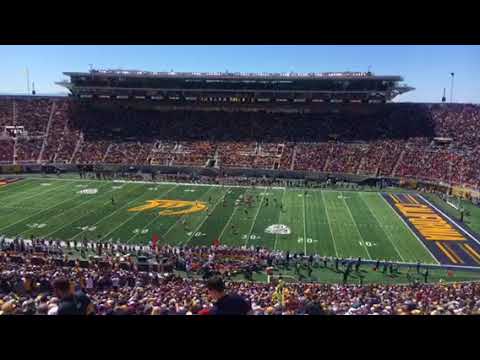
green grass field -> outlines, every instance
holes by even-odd
[[[0,188],[0,233],[8,237],[19,236],[26,238],[33,236],[67,240],[94,240],[111,241],[130,244],[149,244],[153,233],[160,235],[160,242],[172,244],[209,245],[217,238],[224,244],[239,246],[246,245],[256,245],[299,253],[344,257],[361,257],[365,259],[380,259],[409,262],[437,263],[379,193],[329,190],[309,190],[305,197],[303,189],[259,188],[233,187],[163,184],[123,183],[108,181],[32,177]],[[182,215],[166,215],[158,214],[166,208],[158,207],[143,211],[127,211],[133,208],[146,205],[149,200],[176,200],[190,201],[193,208],[196,201],[206,203],[209,209]],[[285,233],[271,233],[265,230],[276,224],[282,224]],[[249,208],[240,200],[250,194],[255,200]],[[80,193],[93,188],[94,194]],[[188,211],[188,206],[172,210]],[[283,212],[279,205],[280,201],[283,205]],[[112,195],[115,201],[112,205]]]

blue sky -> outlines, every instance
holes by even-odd
[[[407,83],[417,89],[396,99],[398,101],[437,102],[441,99],[443,88],[447,88],[447,98],[449,98],[450,80],[450,73],[455,72],[454,101],[459,102],[480,103],[480,46],[433,46],[419,45],[388,46],[384,45],[370,46],[361,45],[349,46],[345,45],[331,46],[199,46],[105,46],[101,45],[89,46],[73,46],[0,46],[0,93],[26,93],[26,68],[29,68],[31,82],[35,82],[37,93],[57,93],[65,91],[53,82],[63,79],[62,71],[87,71],[90,63],[96,68],[116,68],[158,71],[167,70],[183,71],[282,72],[367,71],[369,65],[374,73],[380,75],[402,75]]]

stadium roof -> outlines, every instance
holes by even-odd
[[[235,72],[234,73],[226,72],[176,72],[172,71],[168,72],[154,72],[135,70],[125,70],[114,69],[110,70],[91,70],[88,72],[64,72],[63,74],[67,76],[113,76],[132,77],[155,78],[190,78],[194,77],[203,78],[230,79],[257,78],[280,79],[296,80],[299,79],[306,80],[310,79],[315,80],[329,79],[327,80],[338,79],[346,80],[351,79],[361,79],[399,81],[403,81],[402,76],[393,75],[377,76],[370,72],[338,72],[304,73],[287,72],[281,73],[269,73],[265,72],[259,73]]]

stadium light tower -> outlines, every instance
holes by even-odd
[[[450,73],[451,77],[451,81],[450,98],[450,102],[453,103],[453,96],[454,80],[454,72],[452,72]]]
[[[27,95],[31,94],[30,93],[30,85],[29,74],[29,70],[30,69],[26,68],[26,72],[27,84]]]

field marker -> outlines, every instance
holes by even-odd
[[[175,222],[175,223],[171,225],[169,229],[163,234],[162,233],[162,237],[165,237],[181,219],[183,219],[185,215],[183,213]],[[200,197],[205,196],[214,188],[212,187],[206,191],[207,192]]]
[[[362,240],[362,242],[369,258],[372,259],[372,258],[365,243],[365,240],[361,234],[358,227],[356,222],[346,201],[342,193],[342,197],[345,204],[352,220],[354,224],[356,229]]]
[[[327,219],[327,223],[330,231],[333,243],[336,256],[338,259],[339,255],[336,246],[336,242],[334,237],[332,229],[330,224],[330,220],[328,214],[328,210],[326,204],[326,200],[324,196],[324,192],[322,191],[321,190],[322,201],[324,206]]]
[[[27,185],[31,185],[35,183],[30,179],[24,179],[26,180],[18,181],[5,185],[0,187],[0,194],[5,193],[9,191],[16,191],[20,188],[21,189],[25,187],[29,190],[19,191],[21,192],[16,192],[16,194],[22,193],[30,191],[30,190]],[[15,187],[12,186],[15,185],[19,185]],[[10,197],[10,195],[7,196]]]
[[[123,222],[114,228],[100,239],[100,241],[101,241],[107,237],[109,235],[128,222],[134,218],[142,213],[143,212],[137,212],[132,216],[128,218]],[[176,186],[174,186],[169,189],[163,192],[160,196],[161,197],[165,196],[167,194],[174,189],[178,187]],[[136,234],[132,235],[127,241],[128,244],[129,242]],[[150,225],[150,223],[154,221],[157,217],[154,217],[154,220],[153,220],[146,225],[144,226],[146,227]]]
[[[374,211],[370,207],[368,203],[360,194],[360,197],[370,211],[373,215],[379,225],[380,228],[384,228],[384,226],[379,220]],[[387,231],[383,230],[385,234],[392,244],[397,253],[402,261],[406,261],[405,260],[399,251],[394,242]]]
[[[96,210],[98,208],[94,208],[86,213],[86,214],[77,219],[73,221],[68,223],[65,225],[45,235],[42,237],[46,237],[60,230],[61,230],[67,226],[72,224],[76,221]],[[93,198],[89,198],[85,201],[83,201],[79,203],[73,207],[68,209],[67,211],[69,211],[85,204],[96,199],[95,197],[91,197]],[[102,197],[108,194],[114,190],[109,190],[111,191],[108,191],[103,194],[99,195],[99,197]],[[54,218],[62,214],[63,216],[64,212],[55,215],[51,218]]]
[[[233,218],[233,216],[236,212],[238,210],[239,206],[236,206],[233,211],[229,219],[224,227],[221,232],[218,238],[221,241],[223,235],[225,231],[228,227],[228,226]],[[246,188],[243,194],[244,196],[247,191],[249,190],[247,189]]]
[[[145,195],[145,192],[142,192],[142,193],[115,210],[92,225],[89,226],[95,226],[99,224],[101,222],[110,217],[117,212],[123,208],[125,208],[126,205],[131,203],[135,201],[139,198]],[[82,231],[81,231],[69,239],[69,241],[73,240],[74,239],[78,236],[84,232]],[[135,188],[131,191],[135,190]],[[82,218],[78,219],[79,220]]]
[[[188,244],[199,230],[204,223],[205,223],[208,218],[208,216],[207,215],[203,221],[201,221],[201,222],[193,232],[191,237],[183,243],[184,245]],[[221,196],[220,196],[214,207],[212,209],[212,213],[221,201],[222,201],[223,197]],[[230,188],[227,189],[227,190],[228,191]],[[224,196],[226,193],[225,191],[225,193]]]
[[[256,214],[253,220],[251,228],[249,232],[246,240],[244,246],[246,247],[250,238],[252,232],[257,218],[262,206],[265,196],[265,191],[261,194],[263,194]]]
[[[435,262],[440,265],[440,263],[438,260],[423,242],[412,229],[405,221],[397,212],[389,202],[383,197],[381,193],[377,193],[388,205],[392,210],[400,219],[405,226],[405,227],[409,229],[410,231],[418,241],[427,251]]]
[[[27,179],[23,181],[19,181],[5,185],[1,186],[0,189],[0,194],[7,193],[10,191],[15,191],[15,194],[5,196],[8,198],[12,196],[28,192],[34,189],[38,186],[32,179]],[[23,189],[25,188],[28,190],[24,190],[18,191],[18,189]],[[14,185],[18,185],[15,188]]]
[[[279,234],[275,234],[274,251],[276,250],[277,243]],[[281,203],[283,205],[284,196],[286,191],[286,186],[282,194]],[[278,219],[278,223],[281,223],[280,219],[282,214],[282,209],[279,213]]]
[[[24,198],[20,198],[19,201],[14,201],[13,204],[14,204],[25,201],[25,200],[33,198],[40,195],[44,195],[55,190],[57,190],[67,186],[68,185],[70,184],[66,183],[65,184],[60,186],[57,189],[56,187],[52,188],[48,188],[49,190],[43,192],[39,192],[31,196],[26,197]],[[12,198],[18,197],[18,193],[16,194],[12,194],[12,196],[7,196],[6,198],[14,197]],[[37,188],[33,188],[30,190],[34,190]],[[3,197],[2,202],[6,199],[4,198]]]
[[[9,224],[1,228],[0,229],[1,230],[7,229],[8,228],[21,222],[25,221],[30,218],[41,213],[59,205],[71,199],[69,199],[58,203],[56,203],[50,207],[46,208],[43,208],[43,209],[28,216],[24,218],[23,218],[16,222],[11,224]],[[26,231],[24,231],[20,233],[16,235],[19,235]],[[27,231],[30,229],[26,230]]]

